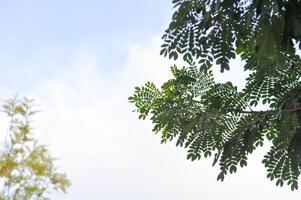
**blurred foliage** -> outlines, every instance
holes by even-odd
[[[298,183],[301,167],[301,59],[297,52],[301,47],[301,0],[294,0],[173,0],[175,11],[168,29],[164,32],[161,54],[175,60],[182,57],[189,67],[171,67],[173,78],[164,83],[160,89],[150,82],[141,87],[137,87],[134,93],[129,99],[135,106],[141,120],[150,115],[154,126],[153,132],[161,132],[162,142],[176,139],[176,146],[182,146],[188,149],[187,159],[194,161],[204,157],[214,156],[213,165],[219,163],[221,171],[217,179],[223,181],[226,175],[237,171],[238,166],[243,167],[247,165],[247,156],[267,141],[271,141],[272,145],[270,151],[264,156],[263,163],[267,170],[267,177],[271,180],[276,180],[276,185],[283,186],[286,182],[293,190],[298,189]],[[229,61],[238,56],[245,62],[244,69],[249,75],[245,86],[242,91],[238,91],[237,87],[230,82],[224,83],[218,83],[214,80],[211,69],[215,65],[219,66],[222,72],[238,66],[229,66]],[[270,108],[264,111],[253,111],[261,103]]]
[[[4,111],[10,119],[9,131],[4,142],[1,146],[0,159],[0,185],[1,189],[0,194],[0,200],[25,200],[36,199],[47,200],[52,190],[65,192],[70,185],[70,181],[67,179],[66,174],[58,172],[53,162],[55,160],[51,156],[46,146],[38,144],[37,140],[33,136],[33,129],[31,126],[33,115],[37,114],[33,107],[33,101],[26,98],[19,100],[21,99],[14,98],[14,99],[7,100],[3,106]]]

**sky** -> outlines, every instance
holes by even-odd
[[[47,144],[53,156],[59,158],[56,163],[60,170],[66,172],[72,183],[67,194],[54,194],[51,199],[58,200],[187,200],[202,199],[206,200],[229,199],[292,199],[300,199],[301,191],[291,192],[289,187],[279,188],[267,179],[265,169],[261,163],[262,157],[267,150],[265,146],[250,156],[248,166],[239,170],[236,174],[227,176],[223,183],[215,181],[219,171],[218,167],[211,167],[212,159],[191,162],[186,160],[186,153],[184,149],[176,148],[174,144],[160,144],[160,137],[151,132],[152,126],[149,120],[139,121],[136,113],[131,112],[135,108],[126,100],[133,92],[135,87],[147,81],[152,81],[159,85],[170,77],[169,67],[173,62],[159,56],[161,35],[167,27],[173,11],[171,1],[153,0],[113,0],[109,1],[99,0],[14,0],[10,1],[0,0],[0,102],[17,94],[20,97],[25,96],[36,99],[38,107],[42,112],[37,115],[34,123],[36,136],[41,144]],[[236,60],[231,63],[231,71],[223,74],[216,68],[215,73],[216,79],[222,82],[230,80],[242,88],[245,76],[242,71],[242,63]],[[5,127],[5,117],[2,113],[0,127]]]

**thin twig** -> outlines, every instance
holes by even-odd
[[[286,112],[292,112],[301,111],[301,107],[296,107],[298,108],[286,109],[280,109],[268,110],[258,111],[250,110],[252,111],[238,110],[227,110],[225,111],[231,112],[235,112],[245,114],[261,114],[275,112],[281,111]],[[197,103],[201,103],[200,101],[194,100]]]

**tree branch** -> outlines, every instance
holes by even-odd
[[[262,114],[267,113],[280,111],[280,110],[284,112],[292,112],[301,111],[301,107],[297,107],[299,108],[285,109],[277,109],[273,110],[259,111],[235,111],[233,112],[238,112],[244,114]]]
[[[226,110],[229,112],[235,112],[245,114],[263,114],[267,113],[276,112],[280,111],[280,110],[284,112],[292,112],[301,111],[301,107],[296,107],[298,108],[286,109],[279,109],[258,111],[249,110],[251,111],[239,110]],[[200,103],[201,105],[201,102],[196,100],[192,100],[195,101],[196,103]]]

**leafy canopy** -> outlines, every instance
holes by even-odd
[[[150,116],[154,125],[153,132],[161,132],[162,143],[172,140],[176,140],[176,144],[187,149],[187,159],[194,161],[204,157],[214,156],[213,166],[218,163],[220,167],[219,180],[223,181],[227,174],[236,172],[238,167],[243,167],[247,165],[247,156],[269,139],[272,143],[270,150],[264,157],[262,161],[267,170],[267,178],[276,181],[276,185],[282,186],[286,182],[293,190],[298,189],[298,179],[301,168],[301,61],[296,51],[301,48],[301,0],[293,0],[173,0],[175,11],[168,29],[164,32],[161,54],[175,60],[181,57],[187,62],[188,67],[171,67],[173,78],[158,88],[151,82],[147,82],[144,86],[136,88],[134,94],[128,98],[130,102],[135,104],[140,120]],[[236,66],[229,66],[229,61],[238,55],[245,63],[244,68],[249,74],[245,88],[240,91],[231,82],[223,83],[215,82],[211,69],[213,65],[219,66],[222,72]],[[265,111],[254,111],[259,104],[265,104],[270,108]]]
[[[65,192],[70,185],[70,182],[64,173],[60,173],[54,165],[53,160],[46,146],[38,144],[36,139],[33,138],[31,123],[32,117],[36,112],[33,108],[33,101],[25,98],[21,100],[17,99],[8,100],[3,107],[5,112],[10,119],[10,123],[7,138],[1,147],[0,156],[0,200],[25,200],[36,199],[47,200],[49,193],[53,190]]]

